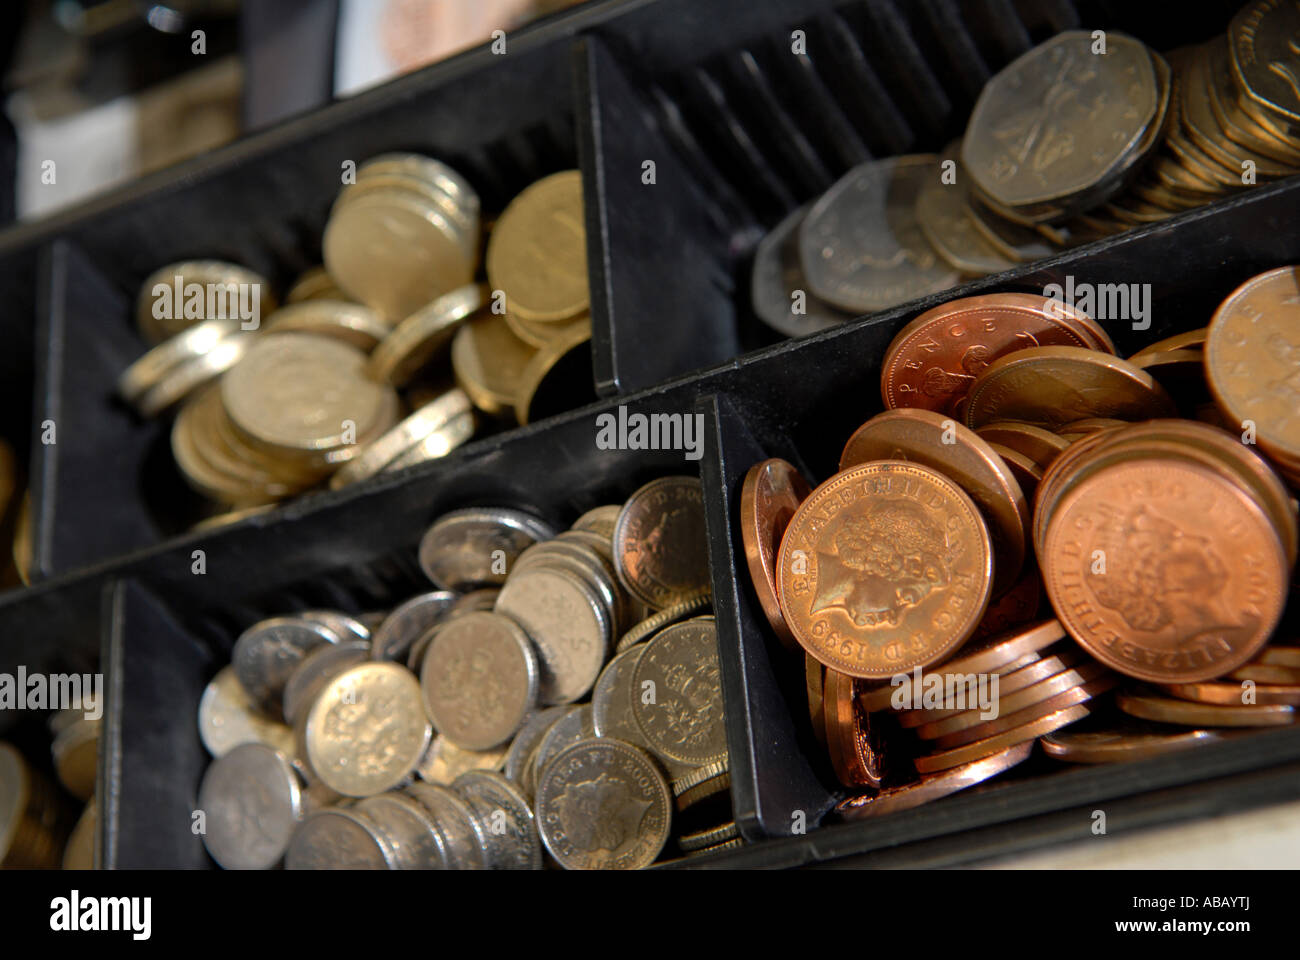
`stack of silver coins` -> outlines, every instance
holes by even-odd
[[[204,842],[215,861],[227,868],[500,869],[538,869],[546,862],[570,869],[636,869],[655,863],[674,840],[677,852],[690,853],[739,844],[729,805],[730,775],[699,481],[692,477],[665,477],[643,486],[624,504],[595,507],[562,532],[524,510],[469,507],[440,516],[419,541],[418,561],[435,588],[381,615],[355,617],[335,611],[309,611],[259,622],[238,637],[232,661],[207,687],[200,706],[199,731],[213,757],[200,792]]]

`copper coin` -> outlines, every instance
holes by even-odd
[[[991,673],[1004,674],[1032,662],[1029,657],[1037,658],[1039,653],[1065,637],[1064,627],[1057,620],[1048,620],[979,642],[970,644],[961,651],[961,656],[946,662],[933,672],[945,677],[968,674]],[[886,686],[866,691],[862,698],[863,707],[871,712],[890,708],[894,687]]]
[[[952,414],[956,400],[966,393],[977,376],[994,360],[1027,347],[1054,345],[1093,347],[1098,345],[1068,319],[1075,313],[1062,302],[1037,295],[1017,293],[998,293],[954,300],[922,313],[896,334],[882,362],[882,396],[886,408],[915,407]]]
[[[1278,532],[1289,567],[1293,565],[1296,542],[1296,521],[1288,493],[1271,469],[1237,442],[1208,426],[1180,420],[1154,420],[1110,432],[1094,447],[1086,459],[1081,459],[1061,487],[1056,498],[1092,473],[1126,459],[1157,457],[1198,463],[1226,479],[1249,496],[1262,507]],[[1043,505],[1045,516],[1035,518],[1036,523],[1050,521],[1054,503]]]
[[[997,421],[982,426],[976,431],[979,436],[991,444],[997,444],[1016,451],[1031,459],[1042,468],[1046,468],[1071,445],[1055,433],[1033,425],[1012,421]]]
[[[1295,707],[1280,704],[1226,705],[1214,705],[1184,700],[1142,695],[1121,694],[1115,699],[1119,708],[1130,715],[1149,720],[1195,727],[1247,727],[1280,726],[1294,723]]]
[[[711,585],[705,533],[702,488],[697,477],[671,476],[657,479],[639,488],[624,505],[615,526],[613,545],[619,580],[634,597],[656,610],[661,610]]]
[[[797,645],[783,618],[778,600],[775,567],[782,536],[797,507],[811,493],[808,484],[793,465],[782,459],[768,459],[753,466],[747,473],[742,486],[740,506],[742,538],[751,579],[762,609],[775,634],[787,647],[797,649]]]
[[[1208,328],[1203,327],[1198,329],[1175,335],[1155,342],[1143,348],[1132,356],[1136,357],[1156,353],[1187,349],[1202,350],[1208,337]]]
[[[1061,426],[1062,436],[1078,437],[1111,430],[1129,425],[1129,421],[1110,418],[1085,418],[1080,420],[1072,421]],[[1075,441],[1071,440],[1071,444]]]
[[[897,716],[904,717],[914,713],[923,716],[917,723],[923,723],[933,718],[930,710],[925,706],[914,709],[906,706],[900,707],[895,703],[896,696],[906,703],[912,702],[913,692],[909,684],[895,683],[901,675],[896,675],[888,684],[868,687],[860,684],[859,703],[869,712],[877,712],[887,709],[893,710]],[[915,695],[925,702],[932,683],[934,692],[928,695],[934,698],[934,705],[939,706],[958,703],[957,696],[967,697],[967,676],[937,671],[922,672],[920,692]],[[1039,658],[1037,654],[1028,653],[992,672],[998,674],[1016,672],[1036,662]],[[941,695],[939,689],[941,684],[943,689]]]
[[[1206,704],[1228,706],[1249,705],[1247,693],[1255,705],[1271,705],[1300,706],[1300,688],[1293,685],[1273,685],[1248,682],[1203,682],[1188,684],[1162,684],[1161,689],[1181,699]]]
[[[837,777],[844,786],[879,786],[882,779],[882,758],[873,746],[867,714],[859,709],[855,700],[855,679],[832,669],[828,669],[825,676],[824,699],[824,719],[827,748]]]
[[[1168,728],[1135,723],[1103,730],[1085,731],[1065,730],[1052,733],[1039,739],[1045,754],[1059,760],[1081,764],[1094,764],[1137,761],[1176,752],[1201,744],[1223,740],[1227,735],[1217,731],[1196,729],[1188,731],[1168,732]]]
[[[826,730],[824,713],[825,667],[810,655],[805,653],[805,685],[808,701],[808,705],[813,731],[818,741],[822,744],[826,744]]]
[[[1259,445],[1265,452],[1292,459],[1300,458],[1300,410],[1295,385],[1300,372],[1300,339],[1296,332],[1300,316],[1300,268],[1287,266],[1258,275],[1236,289],[1219,307],[1211,321],[1205,348],[1205,364],[1210,387],[1220,405],[1235,423],[1254,422]]]
[[[1099,417],[1126,420],[1138,420],[1177,415],[1172,399],[1153,377],[1122,358],[1070,345],[1023,349],[991,363],[970,388],[965,414],[966,424],[974,428],[999,420],[1020,420],[1053,430],[1081,419]]]
[[[1027,655],[1034,658],[999,677],[998,695],[1000,699],[1030,687],[1042,681],[1066,672],[1084,662],[1086,655],[1079,650],[1066,647],[1059,652],[1049,656]],[[956,717],[971,710],[966,684],[954,684],[951,692],[945,684],[945,692],[942,698],[936,697],[938,709],[910,709],[897,714],[900,725],[905,728],[915,728]],[[967,705],[959,706],[964,699]]]
[[[1024,706],[982,723],[933,738],[935,747],[941,749],[952,749],[1021,727],[1042,717],[1072,706],[1085,703],[1098,694],[1110,691],[1120,683],[1120,678],[1115,674],[1103,671],[1096,679],[1083,683],[1076,683],[1044,700]],[[1090,667],[1068,672],[1080,677],[1086,676],[1094,672]],[[1021,691],[1016,697],[1023,699],[1029,696],[1027,691]]]
[[[1079,704],[1037,719],[1033,722],[963,746],[918,757],[914,761],[918,772],[925,774],[947,769],[995,754],[1015,745],[1035,740],[1041,736],[1059,729],[1088,716],[1090,712],[1086,706]]]
[[[1025,568],[1020,579],[1014,587],[995,602],[991,603],[971,639],[970,643],[977,643],[989,637],[1002,633],[1026,623],[1038,620],[1043,596],[1041,580],[1035,565],[1029,564]]]
[[[991,443],[990,447],[1004,462],[1010,473],[1016,480],[1026,498],[1032,498],[1043,475],[1043,468],[1030,458],[1016,451],[996,443]]]
[[[1202,351],[1185,349],[1136,355],[1128,361],[1153,376],[1184,409],[1189,409],[1209,399],[1210,395],[1205,375]]]
[[[846,799],[837,806],[836,811],[841,818],[847,820],[865,819],[905,811],[958,792],[985,781],[1021,763],[1032,754],[1033,741],[1018,744],[995,754],[922,778],[912,783]]]
[[[947,478],[925,467],[900,461],[878,461],[845,470],[817,488],[799,507],[783,538],[778,560],[778,595],[787,624],[802,647],[827,666],[863,679],[880,678],[941,661],[965,641],[977,625],[988,603],[993,570],[992,548],[987,528],[972,500]]]
[[[848,439],[838,464],[841,471],[862,463],[879,460],[904,460],[933,468],[952,480],[976,502],[988,526],[995,554],[993,596],[999,596],[1014,586],[1023,565],[1030,517],[1028,502],[1008,465],[980,437],[952,419],[926,409],[891,409],[868,420]]]
[[[1247,680],[1257,683],[1300,686],[1300,668],[1296,668],[1276,665],[1249,663],[1228,674],[1230,678],[1237,680]]]
[[[1261,507],[1229,481],[1198,464],[1161,460],[1128,460],[1092,474],[1067,493],[1054,511],[1045,535],[1040,563],[1048,596],[1067,630],[1090,654],[1124,674],[1158,682],[1188,682],[1212,679],[1249,661],[1266,642],[1280,617],[1287,592],[1287,563],[1277,534]]]
[[[1255,662],[1296,668],[1300,668],[1300,646],[1286,646],[1275,644],[1270,644],[1261,650]]]
[[[1049,467],[1035,492],[1033,511],[1032,541],[1035,552],[1041,559],[1043,551],[1043,539],[1056,503],[1075,478],[1080,465],[1086,463],[1094,450],[1105,442],[1106,432],[1099,432],[1084,437],[1077,441]]]

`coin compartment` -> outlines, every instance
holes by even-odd
[[[588,186],[589,218],[598,217],[602,230],[589,229],[593,290],[601,288],[602,335],[609,341],[596,356],[598,386],[629,393],[778,341],[782,338],[759,321],[750,302],[750,276],[757,243],[792,210],[816,198],[858,162],[912,152],[938,152],[960,134],[985,81],[1013,59],[1059,31],[1100,27],[1128,32],[1161,51],[1221,34],[1239,6],[1234,0],[1208,0],[1172,19],[1158,6],[1072,0],[1037,2],[826,0],[757,4],[668,0],[641,10],[645,36],[635,42],[599,34],[589,39],[581,67],[592,90],[589,121],[580,132],[598,178]],[[657,185],[642,183],[641,165],[652,158],[658,169]],[[727,24],[724,38],[697,36],[709,24]],[[959,297],[972,288],[963,283],[944,294]]]
[[[0,396],[16,395],[0,412],[0,436],[11,416],[21,414],[24,424],[13,429],[19,454],[30,449],[36,537],[34,573],[42,578],[120,556],[180,533],[203,516],[204,502],[188,490],[169,453],[168,420],[144,422],[113,397],[116,379],[147,347],[135,328],[136,296],[141,282],[158,266],[187,259],[214,258],[241,263],[265,276],[281,297],[296,276],[318,262],[323,228],[348,166],[385,152],[411,149],[450,163],[474,185],[489,218],[532,181],[578,164],[571,31],[559,18],[546,29],[526,28],[510,36],[509,56],[496,56],[485,46],[141,179],[66,212],[0,233],[0,289],[7,293],[5,325],[33,324],[26,338],[15,336],[0,353],[0,371],[14,365],[14,377],[0,376]],[[42,423],[55,421],[58,444],[42,443]]]

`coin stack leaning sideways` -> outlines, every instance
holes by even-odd
[[[1300,460],[1300,424],[1284,384],[1300,373],[1300,352],[1288,350],[1284,331],[1296,321],[1300,271],[1289,266],[1253,278],[1228,297],[1207,327],[1153,342],[1125,361],[1096,321],[1059,301],[1030,294],[993,294],[955,300],[922,313],[899,331],[882,360],[883,411],[848,438],[836,474],[815,488],[786,460],[754,464],[741,487],[741,530],[754,593],[776,639],[801,660],[812,727],[841,782],[859,792],[839,805],[840,816],[857,819],[905,809],[981,782],[1027,760],[1040,737],[1047,755],[1085,762],[1137,759],[1217,739],[1216,728],[1290,723],[1300,699],[1295,647],[1268,643],[1281,619],[1297,553],[1296,503],[1282,483]]]
[[[701,541],[702,495],[694,477],[664,477],[639,489],[622,505],[596,506],[562,532],[525,510],[494,507],[462,508],[440,516],[419,542],[418,563],[435,588],[380,615],[357,617],[335,611],[310,611],[262,621],[240,635],[230,665],[210,682],[199,709],[199,731],[214,759],[204,777],[199,806],[208,813],[207,850],[224,867],[428,869],[538,869],[548,860],[568,869],[647,867],[670,843],[687,855],[740,844],[730,809],[728,759],[706,552]],[[255,836],[240,828],[252,805],[265,829]]]

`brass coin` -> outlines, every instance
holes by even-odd
[[[263,326],[263,332],[299,332],[312,333],[335,338],[368,352],[389,334],[389,327],[370,309],[362,305],[345,301],[316,297],[297,303],[290,303],[274,312]]]
[[[487,289],[480,284],[467,284],[441,296],[403,319],[374,349],[365,365],[365,374],[373,379],[397,387],[405,386],[442,351],[448,348],[458,328],[486,303]]]
[[[1149,375],[1121,358],[1076,347],[1037,347],[1018,351],[993,362],[972,385],[965,413],[967,424],[973,428],[998,420],[1018,420],[1053,429],[1080,419],[1095,417],[1135,420],[1176,415],[1174,404],[1164,389]]]
[[[143,417],[156,417],[180,403],[198,389],[214,380],[240,363],[249,352],[256,341],[250,334],[239,332],[223,338],[200,356],[194,357],[171,369],[151,388],[135,401],[135,406]]]
[[[576,169],[551,175],[533,184],[516,197],[499,218],[491,234],[486,255],[487,274],[492,288],[506,293],[508,311],[537,322],[555,322],[567,320],[587,309],[590,301],[581,174]]]
[[[847,441],[839,462],[841,472],[864,462],[883,460],[904,460],[932,468],[954,482],[977,504],[988,526],[995,553],[993,595],[1001,595],[1018,580],[1025,556],[1026,536],[1030,521],[1029,505],[1017,481],[1004,460],[977,434],[942,414],[922,409],[895,409],[880,414],[863,424]]]
[[[389,191],[367,195],[340,207],[335,207],[326,226],[322,243],[326,268],[350,297],[375,309],[387,322],[397,323],[445,294],[472,282],[475,260],[467,254],[461,231],[437,204],[404,191]]]
[[[375,475],[430,435],[443,428],[451,421],[470,411],[470,402],[464,391],[453,389],[417,410],[390,430],[367,444],[362,451],[330,478],[330,487],[335,489],[367,479]]]
[[[149,344],[161,344],[193,326],[211,320],[233,319],[240,323],[240,309],[255,307],[258,316],[269,315],[276,307],[275,298],[265,277],[240,265],[216,260],[192,260],[165,265],[148,276],[141,286],[136,309],[138,330]]]
[[[514,409],[516,418],[521,425],[526,425],[545,415],[580,405],[591,392],[591,329],[589,321],[566,325],[562,333],[537,350],[525,365],[519,376]],[[556,398],[562,391],[566,395],[564,401],[557,403]]]
[[[477,422],[471,410],[450,419],[426,435],[417,443],[383,466],[379,472],[385,474],[402,470],[443,457],[470,440],[474,435],[477,428]]]
[[[523,342],[513,334],[504,317],[485,311],[470,319],[459,327],[452,341],[451,360],[457,383],[470,398],[477,408],[491,415],[513,414],[516,391],[528,364],[536,352],[536,348]]]
[[[349,302],[348,298],[322,265],[310,269],[301,274],[285,296],[285,304],[293,304],[317,299]]]
[[[387,429],[395,422],[399,404],[392,387],[367,379],[363,374],[366,354],[344,343],[314,334],[262,334],[241,362],[223,378],[220,385],[223,404],[233,426],[246,441],[273,454],[304,461],[346,462],[360,450],[358,441]]]

